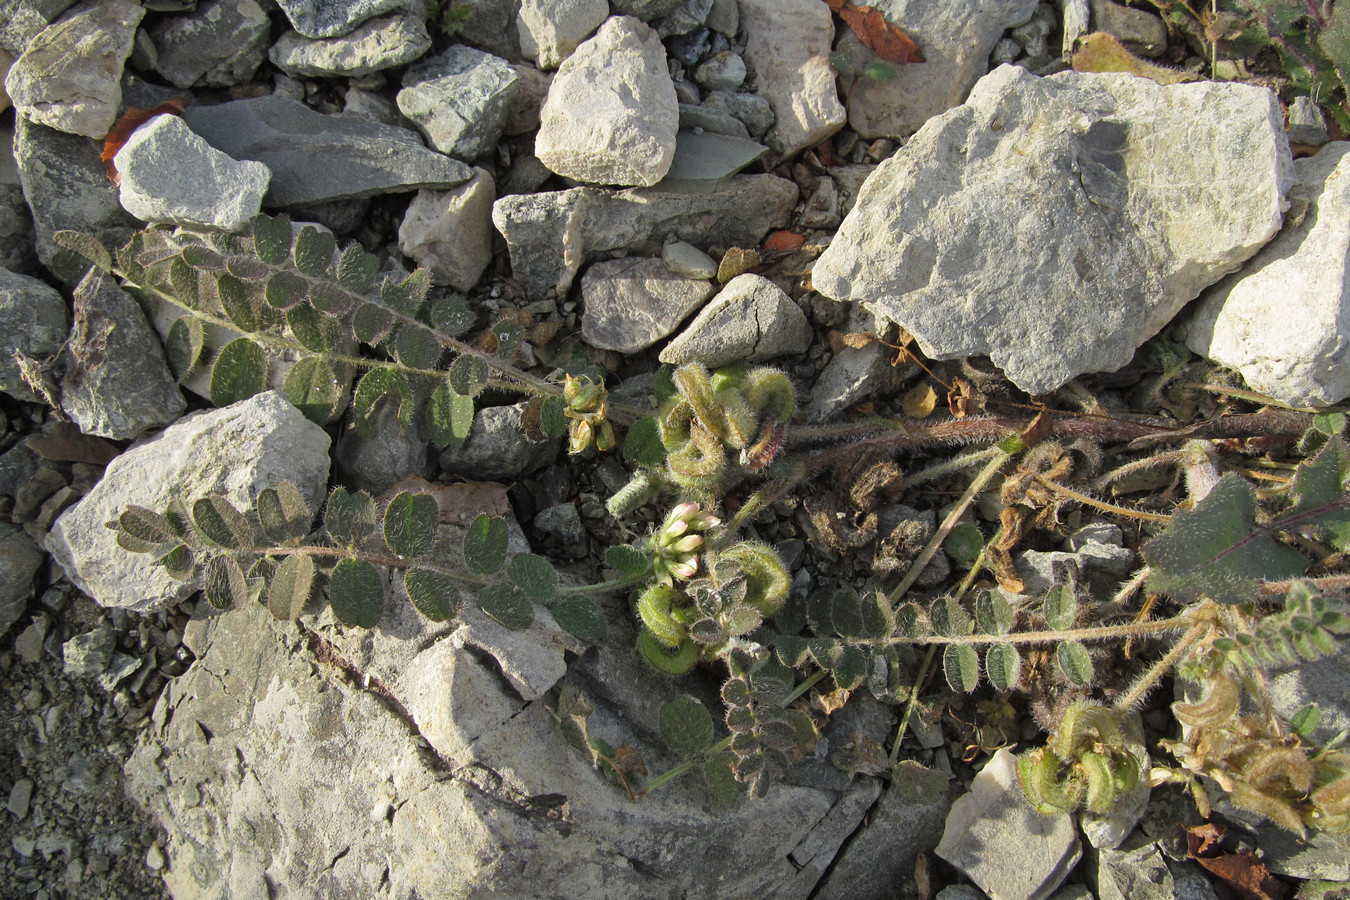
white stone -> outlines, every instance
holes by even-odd
[[[806,351],[813,333],[805,315],[782,289],[762,276],[748,273],[734,277],[674,340],[660,354],[660,361],[675,365],[695,361],[714,367],[736,362],[754,362]]]
[[[431,46],[431,38],[421,19],[408,15],[399,15],[368,20],[350,33],[339,37],[320,39],[310,39],[295,31],[286,32],[272,45],[268,55],[273,64],[293,78],[341,76],[355,78],[388,68],[405,65],[422,56]]]
[[[409,206],[399,229],[399,247],[403,253],[431,270],[434,279],[450,285],[460,291],[468,291],[476,284],[492,260],[492,210],[496,189],[492,176],[485,169],[475,168],[473,178],[463,186],[445,191],[420,190]]]
[[[835,72],[829,60],[834,31],[830,8],[817,0],[740,0],[740,26],[748,33],[745,58],[756,74],[758,94],[769,101],[777,120],[766,137],[766,142],[784,157],[819,143],[837,131],[846,121],[845,110],[837,95]]]
[[[595,37],[580,45],[558,70],[541,113],[541,126],[536,139],[535,154],[550,170],[564,176],[591,183],[639,186],[653,186],[665,175],[674,156],[678,123],[678,102],[666,66],[665,50],[653,29],[634,17],[615,17],[608,20]]]
[[[535,60],[541,69],[555,69],[608,18],[610,12],[607,0],[522,0],[517,20],[521,50],[525,57]]]
[[[683,319],[710,298],[715,290],[710,282],[683,277],[674,273],[658,258],[627,258],[596,263],[583,275],[581,287],[584,303],[582,334],[585,341],[592,346],[624,353],[635,353],[645,349],[674,331]]]
[[[1187,345],[1196,353],[1239,370],[1252,388],[1288,404],[1318,406],[1336,403],[1350,395],[1350,284],[1345,265],[1350,252],[1350,142],[1333,142],[1315,156],[1294,161],[1298,180],[1290,193],[1291,206],[1286,227],[1241,270],[1222,281],[1203,296],[1187,329]]]

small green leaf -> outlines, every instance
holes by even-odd
[[[507,320],[501,320],[491,330],[492,335],[496,338],[498,344],[494,354],[498,359],[509,362],[514,359],[523,344],[524,336],[523,330],[516,324]]]
[[[662,737],[675,755],[681,758],[693,757],[707,749],[712,743],[714,734],[712,717],[702,703],[686,693],[662,705],[659,712],[659,725]]]
[[[180,580],[186,579],[192,575],[196,563],[194,555],[189,547],[179,543],[155,561],[163,566],[170,577]]]
[[[512,558],[507,568],[507,576],[529,596],[540,601],[550,601],[557,595],[560,577],[550,561],[543,557],[532,553],[519,553]]]
[[[171,371],[179,383],[187,377],[200,359],[204,344],[204,329],[200,319],[192,315],[184,315],[173,322],[165,341],[165,355]]]
[[[646,573],[650,567],[650,563],[646,554],[636,548],[626,545],[615,545],[606,549],[605,556],[605,565],[629,577],[638,577]]]
[[[830,621],[835,633],[848,640],[857,640],[862,638],[864,629],[860,598],[856,592],[850,588],[844,588],[834,592],[830,598]]]
[[[958,601],[950,597],[943,597],[933,602],[930,608],[930,620],[934,630],[939,636],[948,637],[962,636],[969,633],[971,624],[970,618]]]
[[[312,277],[319,277],[325,274],[336,248],[336,241],[332,234],[320,231],[314,227],[306,225],[301,230],[295,241],[293,256],[295,268],[302,274]]]
[[[835,666],[831,673],[838,687],[844,690],[854,690],[862,683],[867,673],[867,665],[866,658],[858,647],[851,644],[845,644],[839,664]]]
[[[398,330],[392,342],[392,349],[399,362],[408,367],[418,369],[429,369],[434,367],[440,359],[442,348],[436,336],[426,327],[413,323],[405,323]]]
[[[391,332],[396,321],[395,317],[386,309],[374,303],[363,303],[353,315],[352,325],[353,331],[357,339],[365,343],[375,345],[385,340]]]
[[[699,647],[691,640],[685,640],[676,647],[672,648],[666,646],[644,626],[639,635],[639,649],[643,657],[658,672],[669,675],[682,675],[691,670],[699,659]]]
[[[479,604],[485,613],[508,629],[515,630],[524,630],[532,624],[534,615],[532,602],[512,584],[494,584],[486,587],[479,594]]]
[[[967,693],[974,691],[979,682],[979,665],[977,653],[970,645],[949,644],[944,649],[943,660],[944,674],[951,689],[956,692]]]
[[[262,280],[268,277],[271,273],[270,267],[254,257],[245,255],[229,256],[226,260],[226,271],[243,281],[249,282]]]
[[[413,567],[404,573],[404,587],[415,607],[430,621],[439,622],[453,618],[458,614],[460,603],[457,585],[449,576],[435,570]]]
[[[774,648],[780,660],[783,664],[794,668],[803,664],[809,656],[809,647],[806,639],[796,635],[779,635],[775,642]]]
[[[1066,631],[1073,627],[1078,617],[1078,598],[1074,596],[1072,588],[1065,584],[1050,585],[1050,590],[1045,592],[1045,598],[1042,602],[1042,609],[1045,614],[1045,623],[1053,631]]]
[[[674,382],[674,367],[668,364],[662,364],[654,375],[653,389],[655,397],[658,403],[663,403],[677,394],[678,390]]]
[[[370,495],[363,491],[351,495],[344,487],[337,487],[330,495],[325,509],[324,522],[325,528],[332,540],[339,545],[354,546],[365,540],[374,529],[376,520],[374,503]]]
[[[265,298],[270,306],[280,309],[289,309],[304,300],[308,293],[309,283],[303,278],[291,272],[281,270],[268,279],[264,292]]]
[[[1320,711],[1316,703],[1303,706],[1290,718],[1290,725],[1294,732],[1301,738],[1308,740],[1316,730],[1320,722]]]
[[[977,623],[982,633],[991,635],[1008,633],[1012,626],[1015,614],[1011,606],[1001,593],[990,590],[980,591],[976,601]]]
[[[345,391],[333,366],[321,356],[305,356],[298,361],[287,374],[283,384],[283,391],[290,403],[294,406],[310,421],[322,426],[337,418],[345,403]]]
[[[703,773],[710,792],[717,803],[725,807],[732,805],[745,787],[737,778],[733,767],[737,757],[730,753],[724,752],[718,754],[706,762],[703,767]]]
[[[223,554],[210,557],[204,568],[203,579],[204,593],[213,607],[224,610],[244,605],[248,596],[246,580],[238,562],[233,556]]]
[[[252,544],[252,533],[246,519],[225,497],[218,495],[211,495],[194,502],[192,509],[193,521],[202,537],[213,544],[228,549],[238,549]]]
[[[309,292],[309,303],[319,310],[337,316],[345,315],[354,304],[361,302],[361,298],[348,292],[338,285],[327,281],[321,281],[311,285]]]
[[[270,265],[279,265],[287,261],[290,254],[293,234],[291,223],[287,216],[270,217],[261,215],[252,220],[252,232],[255,252],[262,261]]]
[[[374,628],[382,616],[384,601],[384,585],[379,570],[366,560],[347,558],[339,561],[329,577],[329,597],[334,614],[342,624],[351,627]]]
[[[659,426],[654,416],[645,416],[638,419],[629,429],[624,441],[623,454],[626,460],[634,465],[661,466],[666,460],[666,449],[661,440]]]
[[[381,286],[381,299],[385,306],[409,316],[416,316],[420,311],[426,299],[430,286],[430,271],[425,268],[419,268],[401,282],[396,283],[391,279],[386,279]]]
[[[251,333],[262,331],[261,305],[248,285],[231,274],[221,274],[217,280],[217,291],[221,306],[232,323],[242,331]]]
[[[985,666],[988,677],[994,688],[1001,692],[1011,691],[1017,685],[1021,672],[1021,659],[1019,651],[1012,645],[993,645],[986,650]]]
[[[312,557],[303,553],[292,553],[283,559],[273,575],[267,594],[268,606],[275,619],[292,621],[296,619],[311,596],[316,570]]]
[[[469,354],[461,354],[451,364],[449,370],[449,383],[455,392],[464,396],[475,397],[485,388],[490,374],[487,364],[479,357]]]
[[[1070,682],[1077,685],[1086,685],[1091,682],[1093,674],[1093,668],[1090,656],[1086,648],[1080,641],[1069,641],[1060,644],[1057,649],[1057,658],[1061,671]]]
[[[209,390],[212,403],[218,407],[225,407],[250,398],[264,391],[267,385],[268,369],[264,352],[261,346],[247,338],[239,338],[232,341],[222,349],[213,366]]]
[[[808,646],[811,656],[820,667],[831,670],[842,663],[843,655],[843,645],[840,641],[829,638],[818,637],[810,639]]]
[[[970,568],[978,557],[984,546],[984,538],[978,526],[969,522],[957,523],[943,542],[943,549],[963,568]]]
[[[179,255],[170,258],[168,271],[170,283],[178,298],[194,309],[200,308],[200,297],[201,281],[197,271],[185,263]]]
[[[147,549],[133,552],[146,552],[162,544],[176,542],[177,536],[166,518],[146,508],[133,505],[122,512],[118,519],[118,526],[122,532],[134,539],[147,545]]]
[[[566,406],[565,402],[561,397],[549,396],[543,400],[541,411],[540,426],[543,433],[548,437],[556,438],[566,434],[569,428],[568,419],[565,414]]]
[[[53,243],[60,247],[73,253],[92,264],[98,271],[111,272],[113,265],[111,254],[103,244],[91,235],[79,231],[64,230],[55,232],[52,236]]]
[[[474,403],[473,398],[456,393],[447,380],[440,383],[433,392],[428,404],[428,417],[430,422],[433,440],[439,448],[459,444],[466,440],[471,431],[474,418]]]
[[[433,329],[439,333],[451,337],[457,337],[472,329],[477,319],[476,315],[462,296],[452,294],[434,300],[429,308],[427,319]]]
[[[306,349],[316,353],[328,353],[341,352],[343,340],[348,338],[347,328],[339,318],[321,312],[306,303],[292,307],[286,313],[286,322],[296,338]]]
[[[417,558],[429,553],[434,543],[439,515],[436,499],[429,493],[413,493],[405,491],[399,493],[390,501],[384,517],[383,530],[385,542],[394,553],[402,558]]]
[[[224,270],[225,265],[225,259],[222,255],[203,245],[193,244],[182,248],[181,257],[189,266],[199,270],[216,271]]]
[[[479,513],[464,534],[463,553],[466,565],[475,574],[485,576],[498,572],[505,563],[508,543],[508,531],[505,520]]]
[[[916,638],[920,636],[921,626],[919,609],[916,603],[903,603],[896,611],[896,631],[898,635],[908,638]]]
[[[359,381],[353,393],[352,406],[353,419],[359,433],[368,437],[374,437],[375,429],[370,420],[378,403],[387,399],[397,407],[399,424],[406,428],[410,425],[413,410],[411,390],[403,373],[382,368],[369,370]]]
[[[602,641],[607,632],[607,621],[595,603],[585,596],[572,595],[560,599],[553,609],[553,616],[560,626],[584,642],[594,644]]]
[[[297,487],[291,482],[283,481],[275,488],[265,488],[259,494],[256,504],[261,526],[268,539],[277,544],[283,544],[290,540],[305,537],[310,531],[312,516],[307,503]]]
[[[895,615],[885,595],[878,591],[872,591],[863,597],[860,602],[862,618],[862,636],[869,640],[879,640],[889,637],[895,629]]]
[[[379,266],[378,258],[364,251],[359,245],[354,243],[345,249],[340,256],[336,268],[336,274],[339,282],[348,290],[359,294],[368,290],[373,282]]]

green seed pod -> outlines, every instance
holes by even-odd
[[[724,441],[727,446],[736,450],[742,450],[757,437],[757,417],[740,393],[732,389],[722,389],[715,392],[716,401],[721,408],[724,426]]]
[[[662,443],[668,452],[689,442],[691,422],[694,416],[692,407],[682,397],[676,396],[667,401],[658,412],[657,419]]]
[[[671,449],[668,458],[668,465],[673,475],[707,478],[721,475],[726,465],[725,454],[722,445],[715,436],[702,427],[698,422],[691,427],[689,441],[680,447]]]
[[[756,411],[762,421],[778,423],[786,423],[790,421],[796,410],[795,390],[787,375],[780,371],[765,366],[748,372],[742,384],[741,390],[752,410]]]
[[[686,638],[686,628],[671,617],[672,605],[683,596],[671,587],[659,583],[648,588],[640,597],[637,604],[638,614],[650,634],[667,649],[676,649]]]
[[[688,363],[677,368],[673,377],[676,386],[692,408],[696,418],[703,427],[720,439],[722,436],[723,420],[716,403],[715,394],[707,371],[700,363]]]
[[[694,642],[686,640],[674,649],[665,648],[650,632],[645,629],[639,635],[639,648],[644,659],[654,668],[661,673],[676,676],[685,674],[698,662],[699,650]]]
[[[730,389],[738,389],[749,370],[745,365],[735,364],[720,367],[712,373],[710,381],[715,392]]]
[[[754,608],[766,619],[777,613],[788,595],[791,579],[784,563],[776,551],[764,544],[749,541],[736,543],[722,551],[720,557],[737,561],[746,577],[747,590],[745,602]]]

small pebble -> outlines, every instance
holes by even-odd
[[[160,846],[156,843],[151,845],[147,852],[145,860],[147,867],[154,871],[160,871],[164,869],[167,864],[167,860]]]
[[[709,256],[689,243],[682,241],[674,241],[663,246],[662,259],[668,269],[676,274],[693,279],[708,279],[714,277],[718,271],[717,263]]]
[[[6,808],[17,818],[21,820],[27,816],[34,788],[34,782],[26,777],[17,781],[11,790]]]

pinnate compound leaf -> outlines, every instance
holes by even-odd
[[[429,552],[434,544],[438,519],[438,508],[434,497],[428,493],[413,493],[405,491],[399,493],[390,501],[384,517],[383,530],[385,542],[394,553],[402,558],[414,558],[423,556]]]
[[[204,330],[201,320],[192,315],[184,315],[173,322],[165,341],[165,355],[171,371],[179,384],[189,375],[201,357],[204,344]]]
[[[976,621],[981,632],[987,634],[1007,634],[1011,629],[1015,615],[1011,606],[1001,593],[986,589],[978,595],[976,601]]]
[[[309,301],[316,309],[336,316],[346,314],[353,304],[358,302],[362,299],[352,294],[336,284],[326,281],[320,281],[311,285],[309,292]]]
[[[559,584],[559,576],[551,562],[544,557],[531,553],[521,553],[514,556],[507,568],[507,575],[511,581],[529,596],[539,601],[548,601],[557,596]]]
[[[1084,645],[1077,641],[1069,641],[1060,644],[1057,649],[1057,660],[1062,672],[1069,681],[1076,685],[1085,685],[1091,682],[1093,674],[1093,667],[1089,653]]]
[[[266,537],[275,544],[283,544],[291,540],[305,537],[310,531],[312,516],[307,503],[297,487],[291,482],[283,481],[274,488],[264,488],[255,502],[261,526]]]
[[[365,540],[374,529],[376,518],[374,501],[364,490],[352,495],[343,487],[338,487],[330,494],[325,511],[324,525],[331,539],[339,545],[354,546]]]
[[[291,223],[287,216],[270,217],[261,215],[252,220],[252,230],[254,249],[259,259],[270,265],[280,265],[289,258],[293,235]]]
[[[473,398],[455,392],[448,381],[442,381],[433,392],[428,404],[428,417],[430,422],[433,440],[441,448],[462,443],[470,434],[474,418],[474,403]]]
[[[336,241],[332,234],[320,231],[312,226],[304,226],[295,240],[293,254],[294,266],[301,274],[313,277],[319,277],[325,274],[336,248]]]
[[[602,641],[607,632],[607,621],[595,603],[585,596],[572,595],[559,600],[552,610],[555,619],[561,627],[582,641],[593,644]]]
[[[413,567],[404,573],[404,587],[414,606],[429,620],[435,622],[445,621],[454,618],[458,614],[460,603],[457,585],[449,576],[435,570]]]
[[[353,558],[341,559],[331,573],[329,580],[329,597],[334,614],[342,624],[351,627],[374,628],[378,623],[382,614],[384,602],[384,585],[379,570],[367,561]]]
[[[281,620],[295,620],[311,596],[316,572],[316,568],[311,555],[300,553],[293,553],[283,559],[272,576],[267,593],[268,607],[274,617]]]
[[[249,597],[245,576],[237,560],[228,554],[221,554],[210,558],[204,567],[203,578],[203,588],[207,599],[214,608],[224,610],[244,605]]]
[[[243,281],[259,281],[268,277],[271,272],[270,267],[252,256],[238,255],[226,258],[226,271]]]
[[[365,303],[359,307],[353,316],[352,323],[353,332],[357,339],[368,344],[378,344],[388,337],[396,321],[394,315],[386,309],[374,303]]]
[[[310,421],[322,426],[335,419],[341,411],[345,403],[345,391],[332,364],[319,355],[300,358],[287,374],[283,384],[283,390],[289,402],[294,406]]]
[[[713,740],[713,719],[703,704],[691,695],[686,694],[675,698],[662,706],[659,712],[659,725],[662,737],[675,755],[684,758],[695,756],[708,748]]]
[[[405,428],[410,425],[413,411],[411,390],[406,379],[402,373],[389,369],[371,369],[360,379],[353,394],[352,407],[353,419],[359,433],[367,437],[373,437],[376,429],[370,420],[377,404],[386,399],[396,405],[399,423]]]
[[[843,690],[852,690],[861,685],[867,673],[867,663],[866,658],[858,647],[851,644],[846,644],[843,649],[842,657],[838,665],[834,667],[831,673],[838,687]]]
[[[475,575],[489,575],[499,571],[505,562],[508,542],[508,528],[503,519],[479,513],[464,534],[463,553],[466,565]]]
[[[986,673],[993,687],[1000,692],[1010,691],[1017,685],[1021,672],[1021,657],[1016,647],[1012,645],[992,645],[986,652],[985,663]]]
[[[464,396],[475,397],[487,386],[489,371],[487,363],[478,357],[467,353],[459,356],[451,364],[449,370],[449,383],[455,392]]]
[[[393,353],[400,363],[411,368],[426,369],[434,367],[440,358],[442,349],[438,339],[430,330],[423,326],[412,323],[405,323],[399,329],[392,342]]]
[[[180,580],[188,579],[195,569],[196,561],[193,553],[189,547],[183,544],[177,544],[156,559],[156,563],[163,566],[170,577]]]
[[[1258,581],[1293,578],[1306,570],[1307,562],[1300,554],[1275,540],[1273,527],[1256,525],[1256,499],[1254,489],[1239,475],[1228,472],[1194,509],[1177,511],[1166,529],[1141,549],[1150,567],[1148,590],[1168,594],[1185,603],[1205,595],[1221,603],[1235,604],[1254,599]]]
[[[193,521],[202,537],[213,544],[228,549],[236,549],[252,545],[252,533],[246,519],[225,497],[215,494],[196,500],[192,508]]]
[[[625,545],[615,545],[606,549],[605,556],[605,564],[629,577],[637,577],[647,573],[650,564],[646,554],[633,547]]]
[[[1350,447],[1338,436],[1332,436],[1314,459],[1301,463],[1296,470],[1291,488],[1294,503],[1288,513],[1280,521],[1300,530],[1312,529],[1341,552],[1350,551],[1350,495],[1347,491],[1350,479]]]
[[[978,656],[974,648],[968,645],[950,644],[944,648],[943,661],[944,674],[950,687],[954,692],[968,693],[974,691],[979,682],[979,667]]]
[[[524,630],[532,624],[534,615],[532,602],[517,588],[509,584],[494,584],[483,588],[479,595],[479,603],[484,612],[505,627],[512,630]]]
[[[624,441],[623,454],[626,460],[635,465],[660,466],[665,462],[667,451],[661,440],[659,426],[654,416],[645,416],[638,419],[629,429]]]
[[[1078,610],[1078,602],[1072,589],[1066,585],[1057,584],[1050,587],[1043,600],[1043,611],[1048,627],[1056,632],[1074,628]]]
[[[359,294],[365,292],[373,282],[379,266],[377,258],[366,252],[357,244],[353,243],[343,251],[339,258],[336,268],[337,279],[342,286],[348,290]]]
[[[213,366],[209,389],[211,401],[216,407],[223,407],[248,399],[266,390],[268,368],[263,348],[248,338],[239,338],[232,341],[222,349]]]
[[[54,243],[59,247],[73,253],[92,264],[98,271],[109,272],[113,269],[112,257],[106,247],[97,239],[91,235],[79,231],[64,230],[55,232],[52,237]]]

